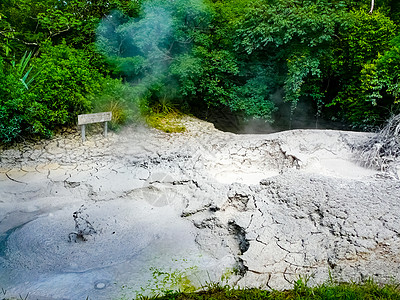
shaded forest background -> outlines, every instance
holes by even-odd
[[[369,130],[381,124],[400,109],[400,2],[396,0],[377,0],[372,10],[370,0],[355,1],[350,0],[134,0],[1,0],[0,5],[0,142],[8,143],[30,137],[50,137],[58,127],[75,125],[77,114],[113,110],[115,124],[120,124],[153,114],[179,111],[205,117],[217,111],[228,112],[241,120],[259,119],[272,124],[277,123],[283,115],[290,120],[307,108],[314,118],[337,121],[356,129]]]

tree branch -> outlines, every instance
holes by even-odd
[[[27,42],[16,37],[11,37],[6,35],[5,32],[1,31],[0,30],[0,35],[1,35],[7,38],[11,39],[16,40],[26,45],[33,46],[37,46],[40,45],[36,42]]]
[[[371,15],[374,9],[374,0],[371,0],[371,8],[369,12]]]
[[[67,24],[67,28],[59,31],[55,33],[52,33],[50,30],[50,34],[49,38],[51,38],[63,33],[68,31],[72,28],[68,25]]]

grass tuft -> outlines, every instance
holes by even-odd
[[[223,286],[216,284],[209,285],[203,290],[194,293],[174,292],[169,291],[162,296],[150,297],[146,299],[151,300],[202,300],[206,299],[215,300],[226,300],[230,299],[245,300],[249,299],[284,300],[370,300],[374,299],[385,300],[400,300],[400,292],[398,284],[393,284],[379,285],[371,280],[361,283],[339,283],[337,284],[330,282],[314,287],[308,287],[306,282],[301,279],[295,282],[293,289],[289,290],[281,291],[274,290],[270,291],[255,288],[249,289],[233,288],[229,286]]]

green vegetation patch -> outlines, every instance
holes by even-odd
[[[196,299],[213,299],[217,300],[240,299],[267,299],[286,300],[293,299],[300,300],[304,299],[327,300],[333,299],[337,300],[342,299],[350,300],[387,299],[400,299],[400,295],[399,284],[394,284],[380,285],[370,280],[363,283],[342,283],[338,284],[330,283],[325,283],[316,287],[308,287],[303,280],[298,280],[294,285],[294,289],[282,291],[268,291],[260,289],[238,289],[227,286],[223,286],[216,284],[208,286],[205,290],[193,293],[173,292],[169,291],[165,292],[163,296],[151,297],[147,298],[143,297],[140,299],[173,299],[177,300]]]
[[[182,115],[180,113],[174,112],[165,113],[161,112],[162,113],[153,113],[146,116],[146,123],[150,126],[159,130],[163,131],[167,133],[178,133],[186,131],[186,127],[181,124]]]

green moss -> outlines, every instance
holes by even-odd
[[[182,117],[180,113],[173,111],[165,113],[166,112],[158,112],[152,113],[146,116],[146,123],[150,126],[159,130],[163,131],[167,133],[178,133],[186,131],[186,127],[181,124],[181,119]]]

